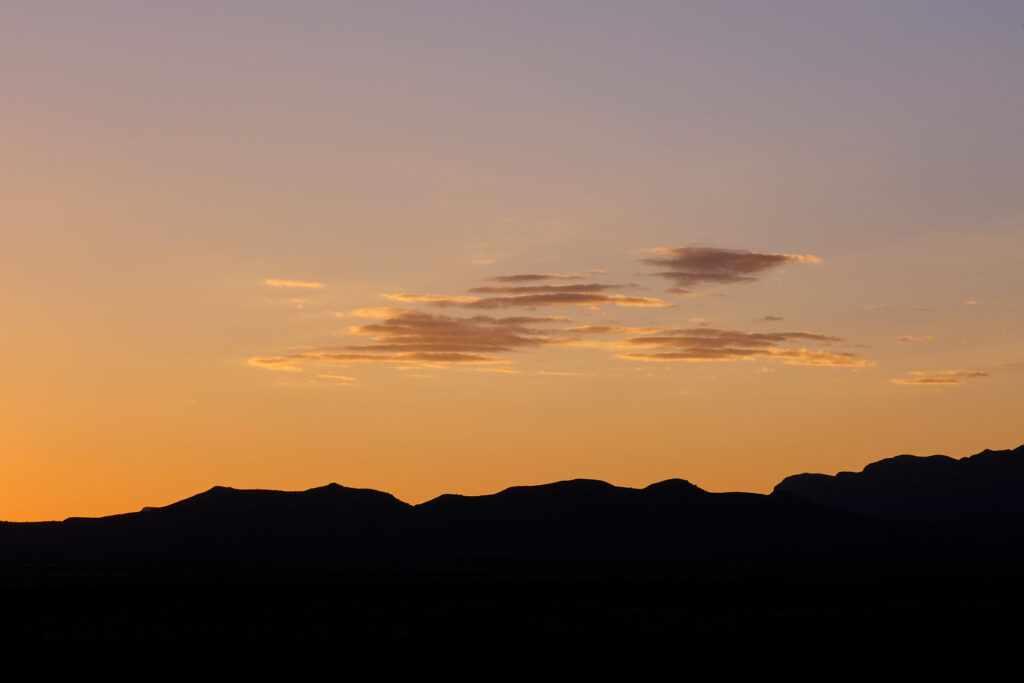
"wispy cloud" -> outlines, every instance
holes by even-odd
[[[901,335],[895,338],[900,342],[909,343],[931,343],[935,341],[935,337],[930,335],[925,336],[907,335]]]
[[[952,385],[959,384],[962,382],[954,378],[946,377],[914,377],[910,378],[901,378],[889,380],[893,383],[909,385]]]
[[[671,303],[652,297],[639,297],[616,294],[607,294],[596,292],[567,292],[554,294],[528,294],[483,298],[473,303],[465,304],[467,308],[489,309],[498,308],[550,306],[568,305],[577,306],[594,306],[609,305],[629,307],[672,307]]]
[[[268,369],[295,369],[307,363],[485,363],[506,362],[497,354],[543,345],[548,339],[547,331],[537,325],[564,322],[564,318],[525,316],[501,318],[483,315],[461,318],[410,310],[397,312],[378,323],[353,326],[347,330],[351,335],[372,337],[372,343],[319,349],[283,356],[250,359],[250,364]]]
[[[293,358],[285,357],[273,357],[263,358],[255,357],[247,360],[248,364],[254,367],[258,367],[266,370],[275,371],[297,372],[301,371],[301,367],[297,364]]]
[[[952,385],[961,384],[964,379],[987,377],[991,375],[987,372],[977,370],[955,369],[939,371],[912,371],[908,373],[909,377],[892,379],[892,383],[908,385]]]
[[[662,268],[656,275],[667,278],[676,284],[670,291],[676,293],[690,293],[694,287],[705,283],[722,284],[744,284],[754,282],[762,272],[791,263],[819,263],[820,259],[812,255],[765,253],[704,247],[658,247],[651,250],[656,256],[641,259],[642,263]]]
[[[583,325],[565,329],[566,332],[584,334],[652,334],[665,331],[666,328],[648,327],[628,327],[605,325]]]
[[[267,286],[283,288],[314,288],[316,289],[323,288],[327,285],[323,283],[311,281],[288,280],[280,279],[266,279],[264,282]]]
[[[348,350],[439,352],[497,352],[541,345],[549,337],[534,325],[561,321],[557,318],[524,316],[499,318],[483,315],[461,318],[415,311],[408,311],[384,320],[380,323],[349,327],[350,334],[374,337],[374,345],[348,346]]]
[[[388,318],[400,315],[408,311],[408,309],[381,307],[370,307],[368,308],[360,308],[350,311],[349,315],[356,317],[373,318]],[[337,317],[345,317],[343,313]]]
[[[358,363],[422,363],[427,364],[438,363],[442,364],[453,363],[486,363],[505,362],[501,359],[474,354],[450,352],[404,352],[387,354],[314,351],[280,357],[253,358],[248,361],[252,365],[269,369],[280,369],[284,367],[275,364],[290,364],[292,368],[299,368],[299,364],[318,363],[337,363],[341,364]]]
[[[632,287],[636,285],[619,285],[595,283],[572,283],[568,284],[520,285],[496,285],[470,288],[468,292],[494,294],[526,294],[549,293],[580,292],[601,292]]]
[[[523,274],[504,275],[482,278],[487,281],[503,283],[516,283],[549,280],[582,279],[590,278],[589,274],[583,273],[529,273]],[[602,271],[591,271],[594,272],[604,272]]]
[[[622,347],[645,350],[619,354],[620,358],[644,361],[733,361],[742,359],[765,358],[782,359],[786,364],[857,367],[874,365],[871,361],[860,359],[850,353],[781,347],[780,344],[814,342],[825,344],[841,341],[838,337],[808,332],[760,333],[717,329],[703,328],[668,330],[658,334],[631,338],[620,342]]]
[[[417,302],[442,307],[457,307],[473,309],[531,308],[545,306],[596,306],[609,305],[631,307],[672,307],[671,303],[652,297],[640,297],[584,291],[568,291],[564,292],[539,294],[521,294],[481,298],[475,297],[437,295],[429,294],[385,294],[387,298],[408,302]]]
[[[400,293],[396,294],[383,294],[384,297],[393,300],[409,303],[423,303],[439,305],[453,305],[473,303],[479,301],[480,297],[460,295],[443,295],[424,293]]]

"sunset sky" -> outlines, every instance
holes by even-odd
[[[299,490],[332,482],[384,490],[414,504],[446,492],[483,495],[511,486],[585,477],[633,487],[679,476],[711,491],[768,491],[787,474],[854,469],[898,453],[965,455],[1024,444],[1024,0],[1013,0],[389,2],[133,1],[57,2],[0,2],[0,520],[32,520],[110,514],[173,502],[216,485]]]

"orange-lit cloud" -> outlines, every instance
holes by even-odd
[[[770,254],[747,251],[700,247],[658,247],[650,250],[660,256],[644,258],[640,262],[664,269],[655,274],[673,281],[676,285],[668,291],[676,293],[688,293],[696,286],[704,283],[725,284],[742,284],[754,282],[760,273],[790,263],[819,263],[820,259],[812,255],[788,254]]]
[[[672,307],[671,303],[653,297],[638,297],[615,294],[606,294],[598,292],[585,292],[570,291],[557,293],[535,294],[522,294],[482,298],[463,296],[448,296],[428,294],[403,294],[385,295],[387,298],[409,302],[417,302],[442,307],[457,307],[473,309],[530,308],[541,306],[592,306],[609,305],[629,307]]]
[[[631,287],[635,285],[617,285],[594,283],[572,283],[568,284],[522,285],[504,285],[477,287],[467,290],[474,293],[503,294],[530,294],[576,292],[600,292]]]
[[[324,288],[326,284],[318,282],[276,279],[267,279],[263,282],[269,286],[273,287],[294,288]]]
[[[916,378],[903,378],[889,380],[893,383],[911,385],[933,385],[937,384],[941,385],[960,384],[960,380],[947,377],[918,377]]]
[[[991,376],[987,372],[976,370],[953,369],[936,372],[914,371],[908,373],[911,377],[892,379],[893,383],[909,385],[950,385],[961,384],[963,379],[986,377]]]
[[[567,332],[585,334],[652,334],[664,331],[666,328],[661,328],[651,327],[647,328],[635,327],[627,327],[604,325],[581,325],[583,326],[572,327],[565,330]]]
[[[652,297],[637,297],[614,294],[607,294],[595,292],[567,292],[554,294],[527,294],[484,298],[464,305],[468,308],[488,309],[501,308],[568,305],[581,306],[590,306],[611,305],[629,307],[672,307],[671,303]]]
[[[388,318],[400,315],[410,309],[391,308],[385,307],[371,307],[369,308],[361,308],[350,311],[349,315],[357,317],[374,318]],[[337,317],[346,317],[343,313]]]
[[[296,364],[293,358],[287,357],[275,357],[263,358],[255,357],[248,359],[247,363],[251,366],[273,371],[281,371],[296,372],[301,371],[301,367]]]
[[[527,274],[520,274],[497,276],[486,278],[484,280],[493,282],[508,283],[514,283],[549,280],[576,279],[586,279],[590,275],[582,273],[529,273]],[[594,272],[604,272],[602,271],[591,271]]]
[[[712,328],[704,317],[689,319],[700,326],[691,328],[607,324],[559,325],[571,322],[563,316],[531,316],[499,317],[490,315],[454,316],[427,312],[419,308],[495,309],[576,306],[596,307],[605,305],[659,309],[673,306],[660,298],[611,293],[634,285],[560,281],[587,278],[596,270],[589,273],[527,273],[486,278],[495,284],[470,288],[471,294],[399,293],[381,295],[418,308],[362,308],[349,311],[350,316],[377,318],[377,322],[348,327],[348,335],[372,338],[368,343],[316,348],[299,353],[250,359],[249,364],[267,369],[295,371],[308,364],[339,363],[391,363],[411,367],[508,362],[507,354],[544,347],[604,349],[625,359],[645,361],[729,361],[758,358],[777,359],[785,364],[860,367],[874,364],[850,353],[801,347],[843,341],[837,337],[811,332],[749,332]],[[759,273],[786,263],[819,261],[814,256],[689,247],[655,249],[657,256],[643,259],[647,263],[669,269],[657,274],[672,279],[680,292],[683,287],[705,282],[732,284],[754,281]],[[778,321],[779,316],[765,316],[762,321]]]
[[[935,337],[930,335],[926,336],[904,335],[897,336],[897,341],[908,343],[930,343],[935,341]]]
[[[537,317],[511,317],[501,318],[479,315],[468,318],[459,318],[416,311],[408,311],[387,319],[380,323],[349,327],[350,334],[372,336],[375,343],[371,345],[346,347],[350,350],[441,352],[491,352],[508,351],[519,348],[539,346],[546,341],[548,335],[532,326],[541,323],[560,322],[561,318]]]
[[[299,354],[288,357],[298,361],[306,361],[340,363],[393,363],[397,362],[406,363],[484,363],[505,362],[503,359],[467,353],[443,351],[415,351],[391,353],[359,353],[318,351]]]
[[[363,363],[370,362],[393,363],[483,363],[504,362],[504,359],[493,354],[540,346],[548,341],[547,330],[536,327],[541,324],[565,322],[561,316],[542,317],[526,316],[500,318],[483,315],[461,318],[410,310],[399,311],[377,323],[350,327],[348,332],[353,335],[373,337],[373,343],[315,350],[285,356],[250,359],[249,364],[268,369],[295,369],[304,363]]]
[[[619,354],[620,358],[645,361],[731,361],[749,358],[772,358],[783,359],[786,364],[859,367],[873,365],[871,361],[860,359],[849,353],[785,348],[778,346],[783,343],[813,341],[827,344],[842,340],[832,336],[806,332],[761,333],[703,328],[666,330],[658,334],[627,339],[618,343],[624,348],[656,349],[656,352],[634,352]]]
[[[393,300],[411,303],[424,303],[438,305],[453,305],[473,303],[479,301],[480,297],[457,295],[441,295],[425,293],[400,293],[396,294],[383,294],[384,297]]]

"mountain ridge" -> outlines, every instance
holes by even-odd
[[[1024,553],[1024,448],[1003,451],[986,450],[966,458],[899,456],[868,464],[859,473],[803,474],[785,478],[770,494],[707,491],[684,479],[669,479],[636,489],[592,479],[573,479],[532,486],[513,486],[493,494],[474,496],[445,494],[414,506],[382,491],[329,484],[297,492],[217,486],[165,506],[97,518],[71,517],[62,522],[0,523],[0,563],[66,562],[294,561],[305,562],[503,559],[609,558],[731,563],[739,566],[810,561],[847,562],[972,553]]]

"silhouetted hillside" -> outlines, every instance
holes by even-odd
[[[164,507],[95,519],[71,518],[62,522],[0,523],[0,564],[59,564],[233,562],[279,561],[317,564],[325,562],[580,561],[608,560],[685,562],[693,566],[783,566],[812,562],[886,562],[975,555],[979,552],[1014,555],[1024,546],[1024,446],[1013,451],[986,452],[964,459],[902,456],[870,464],[861,473],[789,476],[769,495],[745,493],[710,493],[677,478],[636,490],[582,478],[537,486],[521,486],[484,496],[444,495],[414,507],[378,491],[330,485],[301,492],[216,488]]]
[[[994,526],[1016,528],[1024,524],[1024,445],[1013,450],[995,451],[987,450],[961,460],[939,455],[924,457],[903,455],[869,464],[860,472],[841,472],[836,475],[802,474],[788,477],[775,487],[775,493],[791,493],[810,501],[853,513],[876,518],[924,522],[935,525],[971,526],[981,534]]]

